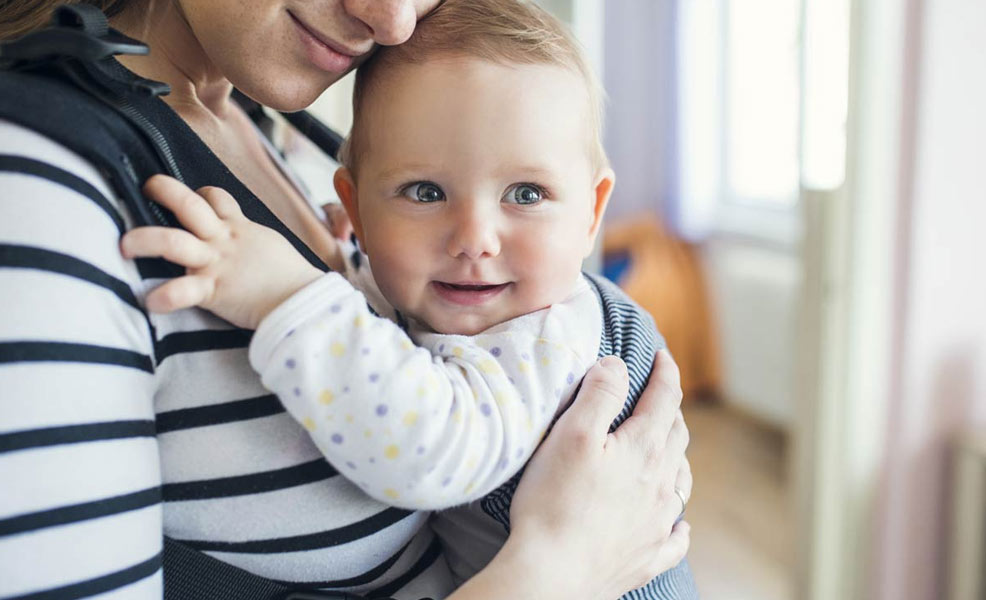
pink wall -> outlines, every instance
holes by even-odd
[[[901,225],[896,339],[898,343],[888,432],[887,463],[877,514],[872,597],[884,600],[935,599],[944,597],[944,552],[946,540],[948,485],[948,441],[955,432],[967,427],[986,428],[986,2],[979,0],[911,0],[911,42],[905,54],[913,58],[912,97],[905,113],[901,198],[904,216]]]

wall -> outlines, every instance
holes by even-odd
[[[986,428],[986,225],[986,151],[986,76],[986,2],[971,0],[914,1],[909,19],[914,29],[907,52],[914,55],[917,84],[905,128],[913,131],[913,147],[901,159],[903,218],[898,257],[899,277],[894,338],[897,349],[892,376],[884,478],[877,505],[871,597],[886,600],[943,598],[944,556],[948,488],[948,443],[952,434],[965,428]]]

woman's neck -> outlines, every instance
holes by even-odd
[[[208,57],[175,2],[148,2],[151,13],[131,11],[112,20],[112,26],[129,36],[144,42],[151,48],[151,54],[144,56],[123,56],[118,59],[127,68],[143,77],[170,84],[172,92],[163,99],[179,114],[207,112],[214,118],[224,119],[232,106],[230,98],[232,84],[221,73]]]

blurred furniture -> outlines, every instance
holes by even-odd
[[[981,600],[986,597],[986,430],[961,436],[955,445],[953,454],[951,499],[947,563],[948,600]]]
[[[681,371],[682,388],[686,397],[700,395],[716,395],[720,392],[721,374],[719,351],[716,330],[700,262],[692,245],[672,235],[653,218],[645,217],[606,223],[602,247],[603,251],[604,273],[611,277],[632,298],[653,316]]]

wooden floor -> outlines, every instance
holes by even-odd
[[[689,559],[703,600],[789,600],[793,598],[793,528],[786,469],[786,443],[783,435],[717,404],[692,401],[683,410],[692,437],[688,453],[695,481],[686,519],[692,526],[692,542]]]

